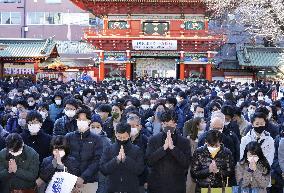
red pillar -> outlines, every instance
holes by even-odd
[[[185,78],[185,71],[184,56],[184,51],[181,51],[180,54],[180,78],[179,76],[180,80],[184,80]]]
[[[34,65],[34,81],[38,80],[37,79],[37,74],[39,70],[39,65],[40,61],[39,60],[35,60]]]
[[[127,80],[131,80],[131,64],[130,59],[131,57],[130,50],[126,50],[127,57],[126,68],[126,78]]]
[[[212,81],[212,64],[208,63],[206,66],[206,80],[211,81]]]
[[[104,52],[102,49],[100,52],[99,58],[100,57],[99,72],[99,81],[103,81],[105,77],[105,69],[104,65],[105,67],[104,60]]]

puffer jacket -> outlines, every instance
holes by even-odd
[[[69,118],[65,115],[59,119],[55,122],[53,131],[53,135],[66,135],[67,133],[76,131],[78,129],[77,127],[77,123],[76,119],[72,118],[71,119]]]
[[[63,107],[61,106],[59,106],[53,103],[53,105],[52,103],[49,107],[49,111],[50,119],[54,122],[58,119],[60,114],[62,113],[63,109]]]
[[[79,131],[71,132],[66,135],[67,143],[70,148],[70,156],[74,157],[80,164],[79,169],[80,167],[80,176],[85,182],[86,183],[92,183],[98,180],[98,176],[97,175],[99,168],[99,162],[102,154],[103,148],[103,143],[101,137],[97,135],[93,134],[89,130],[81,134]]]
[[[220,150],[215,157],[216,158],[212,158],[210,153],[208,150],[207,145],[204,145],[196,150],[193,155],[191,171],[192,178],[196,181],[197,185],[196,192],[200,192],[200,188],[208,188],[209,186],[213,188],[221,187],[225,187],[226,186],[227,178],[232,175],[233,170],[234,171],[233,161],[232,155],[229,149],[225,148],[222,144]],[[212,162],[214,159],[219,170],[220,171],[216,174],[210,173],[209,170],[209,166]]]
[[[8,152],[6,148],[1,151],[0,152],[0,178],[2,182],[0,186],[1,190],[1,193],[9,193],[11,190],[16,189],[31,189],[35,187],[35,182],[38,175],[39,169],[39,155],[30,147],[26,145],[25,144],[22,154],[16,157],[12,157]],[[14,158],[16,162],[17,166],[17,172],[14,174],[9,174],[8,172],[8,168],[9,160],[11,159]]]
[[[236,178],[239,186],[240,186],[243,188],[257,188],[259,189],[259,193],[266,193],[266,189],[270,183],[270,175],[267,170],[267,169],[262,166],[261,164],[257,164],[257,170],[253,172],[249,172],[249,168],[248,163],[240,162],[242,163],[238,163],[236,167]]]

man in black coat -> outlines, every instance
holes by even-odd
[[[38,112],[33,110],[28,113],[26,120],[29,128],[22,131],[21,136],[25,144],[32,148],[39,154],[39,158],[40,162],[51,154],[50,149],[50,144],[52,137],[41,130],[42,125],[43,121],[42,116]]]
[[[143,154],[140,148],[134,145],[130,142],[130,138],[131,126],[125,123],[119,123],[116,128],[116,132],[115,134],[116,138],[116,142],[105,150],[100,161],[100,169],[103,174],[107,177],[106,184],[106,192],[110,193],[119,192],[135,193],[139,193],[139,176],[143,171],[144,167],[144,163]]]
[[[154,136],[149,140],[148,147],[146,152],[146,156],[149,168],[150,169],[148,181],[148,193],[186,193],[186,178],[191,158],[191,149],[189,140],[177,134],[176,128],[177,118],[178,120],[176,113],[173,111],[167,111],[162,114],[161,117],[163,132],[160,133]]]
[[[80,167],[80,175],[75,186],[83,191],[88,191],[84,188],[90,188],[95,189],[97,185],[96,182],[98,181],[97,177],[99,169],[99,163],[103,149],[103,145],[101,137],[90,132],[91,117],[91,113],[90,109],[82,109],[78,110],[75,116],[75,120],[77,121],[78,130],[70,133],[66,134],[67,145],[70,149],[70,156],[74,157],[80,164],[79,169]],[[97,190],[92,190],[95,191]]]

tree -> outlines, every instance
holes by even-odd
[[[283,40],[284,34],[284,0],[203,0],[206,4],[212,16],[216,19],[221,19],[234,20],[244,26],[246,31],[248,32],[256,38],[267,38],[271,39],[275,41]]]

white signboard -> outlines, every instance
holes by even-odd
[[[26,74],[34,74],[34,66],[35,65],[31,64],[20,65],[7,63],[5,64],[4,65],[4,74],[9,75]]]
[[[177,50],[177,40],[132,40],[132,46],[134,50]]]

